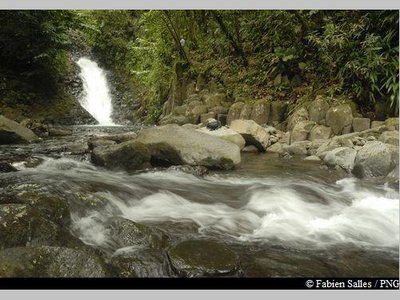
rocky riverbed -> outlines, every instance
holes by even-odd
[[[231,127],[245,142],[230,132],[219,137],[213,136],[217,130],[205,133],[192,126],[171,125],[156,128],[76,126],[60,128],[32,143],[0,144],[0,277],[264,277],[325,276],[398,276],[399,211],[398,177],[394,173],[396,162],[392,160],[396,146],[386,140],[396,128],[381,129],[347,137],[337,136],[321,143],[317,149],[313,141],[306,141],[305,152],[290,150],[294,143],[283,144],[285,133],[269,128],[260,129],[251,122],[243,121]],[[272,152],[267,149],[277,143],[256,140],[276,136],[283,150]],[[240,152],[251,144],[256,148],[250,153]],[[373,160],[375,152],[385,156],[384,160]],[[303,159],[312,155],[314,150],[318,159]],[[341,140],[347,140],[344,147]]]

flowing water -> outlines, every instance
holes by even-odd
[[[84,108],[98,121],[99,125],[106,126],[114,124],[111,118],[112,112],[112,101],[105,73],[97,64],[97,63],[87,58],[84,57],[79,59],[77,63],[81,70],[80,76],[83,83],[84,94],[80,101],[81,106]]]
[[[379,182],[358,180],[350,176],[344,177],[338,171],[322,169],[319,163],[294,159],[286,160],[271,154],[247,154],[242,156],[242,164],[238,170],[213,172],[201,177],[177,171],[153,170],[137,172],[110,171],[91,165],[87,154],[72,151],[78,142],[84,148],[87,139],[95,132],[100,133],[125,131],[133,128],[74,127],[74,135],[66,138],[51,139],[37,145],[0,146],[0,154],[22,153],[40,157],[44,161],[35,168],[26,168],[14,161],[20,172],[0,174],[4,189],[5,183],[38,184],[53,193],[63,194],[70,203],[72,222],[71,231],[87,244],[99,249],[116,253],[125,249],[116,249],[107,233],[106,224],[113,217],[118,216],[161,229],[170,237],[171,244],[190,239],[208,238],[225,242],[240,255],[242,268],[247,276],[267,277],[276,276],[398,276],[399,230],[399,193]],[[96,205],[82,208],[75,195],[84,195],[91,198]]]

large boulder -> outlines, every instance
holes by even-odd
[[[239,119],[242,111],[245,104],[242,102],[237,102],[233,104],[232,105],[228,112],[227,121],[227,125],[230,125],[233,120]]]
[[[102,147],[97,147],[92,151],[91,156],[91,160],[94,164],[111,169],[135,170],[144,168],[149,166],[151,155],[149,150],[147,146],[137,141],[129,141],[120,144]]]
[[[329,109],[326,115],[326,125],[332,128],[332,132],[333,131],[335,135],[339,135],[347,133],[351,132],[350,131],[353,119],[352,109],[351,109],[350,105],[344,104],[345,105],[336,106]]]
[[[265,100],[258,100],[253,106],[253,107],[251,115],[251,119],[255,121],[256,123],[260,125],[267,124],[269,119],[271,105],[269,101]]]
[[[4,117],[4,116],[0,115],[0,144],[28,143],[38,141],[39,137],[31,130],[25,127],[14,121]]]
[[[199,277],[210,276],[214,277],[221,276],[231,276],[236,275],[239,269],[239,256],[225,245],[211,240],[190,240],[179,243],[168,251],[168,255],[172,270],[180,277]]]
[[[238,146],[231,142],[195,130],[183,128],[176,125],[175,124],[145,129],[138,134],[137,141],[146,145],[151,151],[152,160],[162,159],[160,160],[170,159],[174,160],[173,164],[201,165],[209,168],[226,169],[232,169],[240,163],[240,150]],[[161,146],[168,147],[168,151],[157,151]]]
[[[106,273],[100,259],[93,254],[83,250],[60,247],[53,247],[43,246],[41,247],[22,247],[10,248],[0,251],[0,277],[69,277],[105,277]]]
[[[307,140],[309,134],[312,129],[315,125],[316,123],[313,121],[301,121],[295,125],[291,133],[291,143],[301,141]]]
[[[385,144],[379,141],[368,141],[358,152],[355,158],[355,163],[354,167],[353,172],[356,176],[360,178],[369,177],[376,177],[385,176],[396,166],[396,162],[394,157],[396,154],[391,147],[391,145]]]
[[[314,127],[313,127],[310,132],[308,136],[308,139],[311,141],[319,140],[324,139],[328,139],[331,137],[332,133],[332,131],[330,127],[322,125],[318,125]]]
[[[297,141],[299,142],[295,142],[290,145],[289,146],[285,145],[283,147],[282,153],[287,153],[291,155],[296,155],[303,156],[308,155],[309,149],[312,143],[313,142],[307,141]]]
[[[288,131],[292,131],[294,127],[298,122],[305,121],[309,119],[309,114],[306,108],[304,107],[300,107],[300,108],[296,110],[289,116],[288,121],[287,129]]]
[[[261,151],[265,151],[269,144],[269,139],[270,135],[266,129],[259,125],[253,120],[234,120],[230,126],[231,129],[239,133],[243,136],[246,141],[246,144],[255,146]]]
[[[354,118],[353,120],[352,127],[354,132],[358,132],[370,129],[371,123],[370,119],[368,118]]]
[[[357,151],[351,148],[347,147],[340,147],[330,151],[325,155],[324,160],[325,163],[330,166],[338,166],[340,167],[349,173],[351,172],[354,166],[354,162],[357,152]]]
[[[313,121],[317,123],[317,124],[321,124],[325,125],[325,122],[326,114],[329,109],[329,105],[327,101],[318,95],[315,100],[311,102],[308,108],[309,118],[310,121]]]
[[[242,135],[237,132],[236,131],[231,129],[224,126],[216,130],[210,130],[207,128],[203,128],[197,129],[197,131],[211,135],[231,142],[235,144],[241,149],[243,149],[245,145],[245,140],[242,136]]]

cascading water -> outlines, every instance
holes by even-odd
[[[108,125],[115,125],[111,119],[112,109],[112,100],[104,71],[98,66],[96,62],[84,57],[79,59],[77,63],[81,70],[80,76],[83,82],[84,96],[79,100],[82,107],[85,109],[98,121],[99,125],[107,126]]]

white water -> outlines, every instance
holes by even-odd
[[[28,170],[24,172],[45,172],[46,176],[55,177],[59,176],[65,182],[70,182],[70,189],[79,188],[83,185],[98,183],[107,184],[108,189],[95,193],[95,197],[103,199],[109,204],[103,210],[72,214],[74,226],[81,234],[81,238],[89,244],[104,245],[109,241],[104,225],[109,217],[117,215],[139,222],[192,222],[198,225],[200,234],[215,232],[240,241],[276,241],[321,246],[326,246],[344,243],[351,243],[366,247],[397,248],[399,243],[399,200],[397,191],[385,187],[373,188],[361,185],[359,180],[352,178],[341,179],[334,184],[322,184],[314,182],[281,178],[246,178],[210,176],[201,178],[178,172],[155,172],[133,175],[129,175],[123,172],[112,172],[101,170],[87,163],[63,159],[47,161],[33,170]],[[60,168],[64,172],[60,175]]]
[[[80,105],[84,108],[98,121],[99,125],[105,126],[114,124],[111,118],[112,110],[112,100],[104,71],[95,62],[83,57],[79,59],[77,63],[81,70],[80,76],[83,82],[84,96],[80,100]]]

